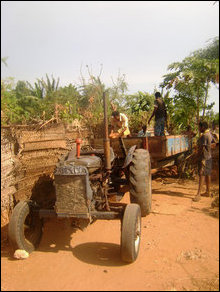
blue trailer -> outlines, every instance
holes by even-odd
[[[149,152],[151,160],[151,167],[152,169],[160,167],[177,163],[180,159],[184,159],[185,155],[190,152],[191,146],[191,142],[187,135],[165,135],[167,136],[156,137],[158,136],[146,137],[134,137],[115,139],[111,139],[111,146],[115,154],[119,158],[123,158],[127,155],[129,150],[132,146],[136,146],[136,149],[147,149]]]

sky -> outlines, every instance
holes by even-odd
[[[1,57],[8,57],[6,66],[1,64],[1,78],[14,77],[16,82],[22,80],[28,81],[33,84],[37,78],[45,78],[46,74],[60,80],[60,85],[65,86],[71,83],[77,86],[81,84],[81,75],[88,81],[89,77],[88,69],[96,76],[100,75],[101,80],[108,86],[112,86],[118,76],[124,76],[128,86],[128,95],[139,91],[153,93],[155,88],[159,90],[159,85],[163,80],[163,75],[170,73],[167,69],[168,65],[174,62],[180,62],[192,52],[198,49],[206,47],[212,38],[219,36],[219,1],[214,5],[215,1],[1,1]],[[211,86],[208,103],[215,102],[214,111],[219,113],[219,86]]]

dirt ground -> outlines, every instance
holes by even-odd
[[[151,214],[142,219],[142,229],[140,251],[137,260],[131,264],[125,264],[120,259],[120,221],[97,221],[82,231],[71,227],[67,219],[50,219],[45,222],[43,237],[38,250],[32,253],[27,260],[15,260],[7,242],[3,242],[1,250],[1,291],[146,291],[219,291],[219,221],[218,210],[211,208],[212,198],[204,198],[199,202],[193,202],[192,198],[196,193],[198,182],[187,180],[181,181],[171,178],[157,179],[152,181],[152,210]],[[220,185],[216,184],[211,186],[218,194]],[[128,193],[122,201],[129,202]]]

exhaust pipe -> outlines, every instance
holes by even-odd
[[[107,108],[107,101],[106,92],[103,92],[103,96],[104,114],[104,138],[103,142],[104,146],[104,152],[105,164],[105,168],[107,171],[111,170],[110,152],[110,141],[108,131],[108,125]]]

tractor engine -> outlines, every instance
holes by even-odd
[[[102,190],[101,186],[102,176],[101,171],[103,163],[101,158],[97,156],[85,155],[78,157],[74,156],[71,151],[64,159],[59,162],[54,173],[55,191],[56,189],[56,198],[55,209],[57,213],[67,213],[71,215],[77,214],[77,216],[88,214],[91,210],[95,210],[95,206],[98,201],[102,199]]]

